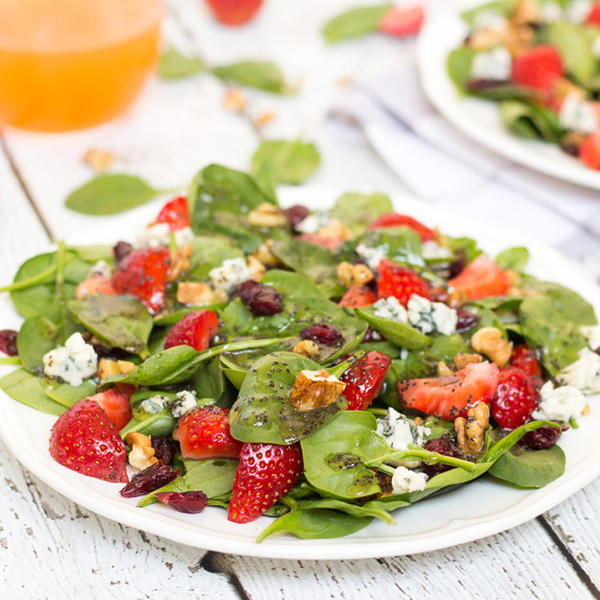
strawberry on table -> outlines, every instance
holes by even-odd
[[[51,456],[61,465],[85,475],[112,482],[126,483],[128,479],[126,468],[127,459],[125,445],[120,436],[117,429],[97,402],[85,398],[75,404],[58,418],[51,430],[49,449]]]
[[[237,458],[243,445],[231,436],[228,417],[229,411],[225,408],[214,406],[197,407],[179,419],[177,426],[173,434],[173,438],[179,441],[183,458],[196,459],[219,458]]]
[[[102,408],[118,430],[120,430],[127,425],[131,418],[132,413],[130,399],[136,388],[132,385],[128,384],[118,384],[113,387],[88,397],[88,400],[94,401]]]
[[[564,72],[561,55],[557,49],[550,45],[539,45],[531,48],[516,57],[513,62],[512,69],[512,79],[516,84],[544,92],[549,92],[556,81],[562,77]]]
[[[217,20],[223,24],[230,26],[237,26],[242,25],[250,21],[255,15],[261,7],[263,0],[207,0],[207,2]]]
[[[117,293],[134,295],[141,300],[152,314],[158,313],[164,307],[169,261],[169,253],[167,247],[160,246],[135,250],[130,253],[117,264],[112,283]]]
[[[219,321],[216,313],[210,310],[200,310],[188,314],[175,324],[167,336],[164,345],[165,349],[181,345],[188,345],[199,351],[206,350],[209,346],[211,338],[215,335],[219,327]]]
[[[579,150],[579,157],[582,163],[588,167],[596,170],[600,170],[600,129],[585,138],[581,144]]]
[[[507,293],[510,286],[509,278],[506,272],[491,259],[485,256],[481,255],[465,267],[461,273],[456,277],[448,281],[449,286],[460,293],[462,299],[466,302],[493,296],[499,296]]]
[[[370,351],[357,361],[341,375],[340,379],[347,384],[342,395],[348,400],[348,410],[366,410],[372,403],[377,396],[384,382],[391,363],[391,358],[386,354],[375,351]]]
[[[375,303],[377,299],[373,291],[369,287],[360,285],[352,285],[346,292],[339,303],[342,306],[353,308],[359,308],[371,305]]]
[[[155,223],[164,223],[168,224],[171,231],[176,231],[190,226],[191,224],[187,200],[186,197],[181,196],[170,201],[165,204],[157,216]]]
[[[539,362],[533,350],[525,344],[522,344],[515,347],[510,358],[510,365],[518,368],[525,372],[527,375],[532,376],[541,377],[541,370]]]
[[[500,371],[499,382],[494,396],[490,404],[491,414],[497,424],[501,427],[508,429],[514,429],[524,424],[530,420],[533,412],[537,408],[539,397],[539,378],[530,376],[522,370],[516,367],[506,367]]]
[[[390,260],[382,259],[379,264],[378,269],[379,273],[378,286],[378,298],[386,298],[392,296],[396,297],[403,306],[407,305],[410,298],[413,294],[429,299],[430,295],[429,287],[428,283],[409,268],[401,266]]]
[[[228,520],[238,523],[246,523],[254,520],[260,516],[291,490],[302,471],[302,455],[298,444],[287,446],[263,443],[244,443],[239,458],[240,462],[236,472],[231,499],[228,510]]]
[[[469,408],[480,402],[490,403],[498,385],[499,371],[495,363],[483,362],[468,365],[451,376],[436,377],[406,380],[398,382],[398,393],[403,406],[445,419],[452,420],[460,416],[465,416]]]
[[[417,4],[405,6],[397,6],[391,7],[380,23],[379,26],[379,31],[392,36],[401,37],[409,36],[417,34],[421,29],[424,21],[425,15],[423,7]]]
[[[420,237],[423,242],[434,240],[435,236],[435,232],[414,218],[409,216],[396,213],[388,213],[381,216],[369,225],[368,229],[375,229],[391,227],[397,227],[404,226],[413,229]]]

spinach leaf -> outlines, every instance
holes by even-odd
[[[310,177],[320,166],[321,158],[318,150],[315,144],[298,140],[291,141],[283,140],[264,140],[253,154],[251,161],[252,171],[256,177],[267,169],[274,183],[285,183],[295,185],[300,184]]]
[[[43,378],[40,382],[45,392],[49,398],[64,406],[71,406],[77,402],[94,394],[97,389],[96,383],[92,380],[85,380],[78,388],[65,383],[59,383],[54,380]]]
[[[91,333],[111,347],[120,348],[132,354],[143,354],[147,349],[148,339],[153,326],[153,321],[152,317],[146,308],[136,297],[128,295],[93,295],[79,300],[71,300],[68,304],[69,309],[76,319],[84,325]]]
[[[504,250],[496,256],[495,261],[501,268],[506,270],[511,269],[517,271],[523,271],[525,268],[529,260],[529,252],[527,248],[523,247],[515,247]]]
[[[378,5],[359,7],[351,9],[333,18],[326,23],[322,29],[322,33],[327,43],[332,44],[348,39],[360,37],[378,31],[380,22],[393,5],[387,3]]]
[[[212,69],[212,73],[217,77],[225,81],[230,82],[272,93],[286,95],[296,91],[289,87],[285,80],[284,76],[280,69],[275,63],[267,61],[242,61],[236,63],[216,67]]]
[[[403,348],[416,350],[425,348],[431,344],[431,338],[430,338],[408,324],[381,318],[375,316],[375,310],[371,307],[356,309],[357,315],[385,337],[389,341]]]
[[[19,402],[42,412],[52,415],[61,415],[70,405],[60,403],[48,397],[40,379],[24,369],[20,368],[13,371],[0,379],[0,388],[11,398]]]
[[[321,368],[316,362],[297,354],[289,352],[278,352],[265,356],[256,362],[246,376],[239,392],[238,398],[230,412],[230,423],[232,436],[241,441],[282,444],[291,444],[297,442],[328,422],[347,405],[343,396],[330,406],[305,413],[298,412],[289,398],[297,374],[304,369],[314,370]]]
[[[168,407],[156,413],[149,413],[142,409],[141,402],[145,399],[158,394],[166,396],[172,400],[176,397],[175,393],[160,391],[145,390],[136,392],[131,398],[132,408],[132,417],[128,424],[119,432],[124,439],[129,432],[138,432],[153,437],[170,436],[176,425],[177,421]]]
[[[237,394],[228,381],[226,377],[226,371],[222,366],[221,361],[224,355],[221,355],[200,366],[193,378],[193,388],[196,392],[198,398],[202,399],[210,398],[215,400],[215,404],[219,406],[228,407],[233,403]],[[244,377],[246,372],[243,372]]]
[[[569,22],[564,20],[550,22],[545,29],[545,36],[549,44],[559,49],[566,71],[570,73],[579,84],[586,86],[598,71],[598,63],[593,51],[593,40],[597,34],[596,28]]]
[[[309,298],[327,300],[327,296],[323,293],[316,283],[308,277],[300,273],[276,269],[268,270],[260,282],[275,288],[286,298]]]
[[[157,72],[158,77],[164,80],[175,80],[189,77],[198,73],[204,69],[204,63],[202,59],[198,57],[184,55],[175,48],[170,45],[162,54],[158,65]]]
[[[473,60],[477,52],[469,46],[462,46],[451,51],[448,56],[446,62],[446,66],[449,77],[460,94],[464,94],[468,91],[467,88],[468,81],[470,80]]]
[[[517,136],[532,140],[541,139],[548,142],[554,143],[558,143],[564,134],[564,130],[560,123],[556,114],[551,110],[541,105],[524,101],[512,100],[506,100],[499,103],[501,119],[507,129]]]
[[[316,498],[314,499],[304,499],[298,500],[295,504],[295,510],[329,509],[333,510],[337,510],[355,517],[371,517],[378,518],[389,524],[395,523],[388,511],[380,507],[373,504],[367,505],[359,505],[347,501],[331,498]]]
[[[192,255],[190,258],[190,268],[186,276],[186,281],[200,281],[209,279],[209,273],[212,269],[220,266],[226,260],[237,258],[244,258],[244,253],[229,239],[222,236],[195,236],[192,245]]]
[[[492,1],[481,4],[471,9],[465,11],[461,13],[461,17],[471,26],[475,24],[477,17],[481,14],[489,12],[494,13],[498,13],[503,16],[508,17],[514,8],[518,0],[492,0]]]
[[[384,254],[385,258],[408,266],[421,268],[425,266],[425,262],[422,256],[421,241],[419,235],[413,230],[407,227],[402,226],[400,227],[390,227],[368,231],[359,241],[368,247],[380,249]]]
[[[387,195],[380,193],[365,194],[356,192],[349,192],[340,196],[337,200],[331,212],[332,217],[336,218],[350,228],[355,235],[364,233],[368,225],[373,222],[379,217],[387,213],[393,212],[393,206],[390,199]]]
[[[141,178],[136,176],[125,174],[103,174],[95,177],[69,194],[65,202],[66,207],[73,211],[94,216],[103,215],[112,215],[120,213],[146,203],[164,192],[154,188]]]

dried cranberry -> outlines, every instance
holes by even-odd
[[[9,356],[17,356],[17,346],[16,342],[17,338],[17,331],[13,330],[5,329],[7,330],[0,330],[0,352],[1,352]]]
[[[163,464],[159,461],[134,475],[131,480],[120,492],[122,496],[127,498],[145,495],[171,482],[177,477],[178,473],[172,470],[170,466]]]
[[[153,437],[151,440],[151,444],[155,451],[155,457],[159,459],[164,465],[171,465],[175,457],[175,446],[169,438],[164,436],[160,437]]]
[[[208,499],[205,493],[201,491],[188,491],[186,492],[167,492],[157,493],[155,496],[159,501],[172,507],[181,512],[193,514],[201,512],[208,505]]]
[[[326,323],[320,323],[308,327],[302,330],[299,335],[301,339],[314,341],[320,344],[330,346],[340,346],[344,339],[342,333],[335,327]]]
[[[594,352],[600,355],[600,347],[599,347],[595,349]]]
[[[456,447],[447,435],[440,438],[428,441],[423,447],[427,450],[432,452],[436,452],[445,456],[452,457],[458,457],[458,452]],[[422,465],[423,469],[428,476],[432,477],[448,470],[453,467],[447,465],[438,463],[430,465],[424,464]]]
[[[243,302],[254,315],[259,316],[272,315],[282,312],[283,306],[281,295],[275,289],[260,283],[254,280],[250,279],[241,283],[237,288],[236,292]]]
[[[520,443],[523,447],[534,450],[547,449],[554,445],[560,437],[563,431],[567,431],[568,427],[564,426],[560,428],[556,428],[549,426],[543,426],[536,430],[528,432],[521,438]]]
[[[131,244],[127,242],[123,241],[118,241],[114,247],[113,246],[113,251],[116,261],[119,262],[132,252],[133,248]]]
[[[456,331],[460,333],[468,330],[475,326],[479,321],[479,317],[475,314],[467,311],[461,308],[457,308],[457,318]]]
[[[465,252],[461,248],[455,252],[455,257],[453,261],[451,261],[448,267],[448,278],[451,279],[458,276],[464,269],[466,267],[467,263]]]
[[[574,157],[579,157],[580,151],[580,145],[572,142],[566,142],[560,144],[560,149],[567,154]]]
[[[297,226],[308,216],[310,212],[308,208],[302,205],[293,205],[293,206],[285,210],[287,216],[291,226],[294,231],[297,231]]]
[[[431,301],[436,302],[447,303],[449,298],[449,294],[447,289],[441,286],[435,286],[430,289],[430,297]]]
[[[492,90],[506,84],[511,83],[507,80],[501,80],[480,78],[478,79],[472,79],[467,82],[467,87],[469,91]]]

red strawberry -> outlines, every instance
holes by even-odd
[[[600,4],[596,3],[592,7],[586,19],[586,23],[597,26],[600,26]]]
[[[392,296],[396,297],[402,305],[406,306],[412,294],[416,294],[425,298],[430,298],[429,285],[411,269],[401,266],[394,262],[383,258],[379,263],[378,298],[386,298]]]
[[[182,345],[187,345],[192,347],[199,351],[206,350],[209,346],[211,338],[215,335],[219,327],[219,321],[216,313],[210,310],[200,310],[188,314],[175,324],[168,334],[164,344],[165,349],[175,346]]]
[[[407,6],[395,6],[390,9],[379,24],[379,31],[393,36],[400,37],[408,36],[417,34],[420,30],[423,24],[425,16],[423,7],[419,5],[411,5]]]
[[[466,266],[458,276],[448,281],[449,286],[460,292],[464,301],[470,301],[492,296],[502,295],[507,293],[510,286],[509,279],[507,273],[503,270],[492,260],[482,255]]]
[[[370,351],[357,361],[341,375],[340,380],[346,383],[346,387],[343,393],[348,402],[348,410],[366,410],[372,403],[377,396],[383,384],[391,363],[391,358],[386,354],[375,351]]]
[[[130,399],[136,388],[132,385],[128,384],[118,384],[113,387],[91,396],[86,399],[95,401],[106,413],[109,418],[118,430],[122,429],[130,421],[132,413]]]
[[[185,197],[181,196],[170,201],[165,204],[157,216],[155,223],[167,223],[171,231],[176,231],[190,226],[191,225],[187,200]]]
[[[537,383],[538,378],[529,376],[519,368],[513,367],[506,367],[500,371],[499,382],[494,396],[490,404],[491,414],[498,425],[503,428],[513,429],[529,421],[533,412],[537,408],[539,393]]]
[[[358,308],[368,306],[374,304],[377,298],[372,290],[366,286],[358,285],[352,285],[346,292],[339,303],[342,306],[353,308]]]
[[[538,45],[527,50],[515,58],[512,67],[512,79],[516,84],[545,92],[549,92],[556,81],[563,76],[563,68],[561,55],[555,47],[548,45]]]
[[[518,368],[525,372],[527,375],[539,377],[541,376],[541,368],[534,352],[530,347],[525,344],[522,344],[515,347],[510,358],[510,365]]]
[[[253,18],[260,8],[263,0],[207,0],[207,3],[211,9],[215,18],[220,22],[226,25],[233,26],[237,26],[242,25],[248,22]]]
[[[404,226],[412,229],[420,235],[422,241],[432,241],[435,237],[435,232],[424,225],[412,217],[396,213],[388,213],[383,215],[370,224],[368,229],[373,229]]]
[[[75,404],[58,418],[51,430],[49,449],[51,455],[55,461],[64,466],[85,475],[112,482],[128,483],[126,467],[126,449],[118,431],[105,412],[97,403],[89,399],[83,399]]]
[[[121,294],[130,294],[139,298],[153,315],[157,313],[164,307],[167,279],[167,272],[169,264],[169,253],[167,247],[157,247],[134,250],[118,263],[113,278],[113,285],[116,291]]]
[[[286,495],[295,484],[302,471],[302,457],[299,444],[287,446],[262,443],[244,443],[239,458],[240,462],[236,472],[231,500],[229,504],[228,515],[228,520],[239,523],[246,523],[254,520],[260,516],[281,498]]]
[[[580,145],[579,153],[579,157],[582,163],[588,167],[596,170],[600,170],[600,130],[599,130],[587,136]]]
[[[310,233],[305,233],[297,237],[297,239],[319,246],[326,248],[330,250],[334,251],[342,244],[344,240],[342,239],[331,237]]]
[[[75,295],[78,300],[92,295],[114,295],[117,293],[113,286],[111,279],[99,273],[93,273],[93,274],[78,284],[76,290]]]
[[[459,416],[464,416],[469,408],[479,402],[490,402],[498,385],[499,371],[497,365],[487,362],[482,362],[468,365],[463,369],[450,376],[407,380],[398,382],[398,392],[402,403],[405,407],[416,410],[445,419],[452,420]]]
[[[237,458],[243,444],[231,436],[227,409],[215,406],[205,406],[196,408],[179,419],[177,426],[173,434],[173,438],[179,441],[182,455],[185,458],[195,459],[218,458]]]

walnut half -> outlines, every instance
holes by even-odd
[[[142,470],[144,469],[159,461],[155,456],[155,450],[152,446],[150,437],[144,434],[137,432],[131,432],[126,435],[125,440],[126,443],[131,446],[131,451],[129,452],[128,459],[129,464],[133,467]]]
[[[339,397],[345,388],[345,384],[334,376],[329,374],[325,369],[319,370],[302,370],[296,377],[290,396],[290,400],[295,407],[300,412],[307,412],[326,407],[334,403]]]
[[[511,342],[503,338],[501,331],[494,327],[485,327],[478,330],[471,338],[471,345],[475,351],[486,356],[499,366],[504,366],[510,358],[513,346]]]
[[[484,402],[480,402],[475,406],[468,410],[466,420],[463,416],[455,419],[454,424],[457,438],[457,442],[462,454],[467,457],[476,457],[481,451],[483,447],[485,430],[489,423],[490,410],[488,404]]]

